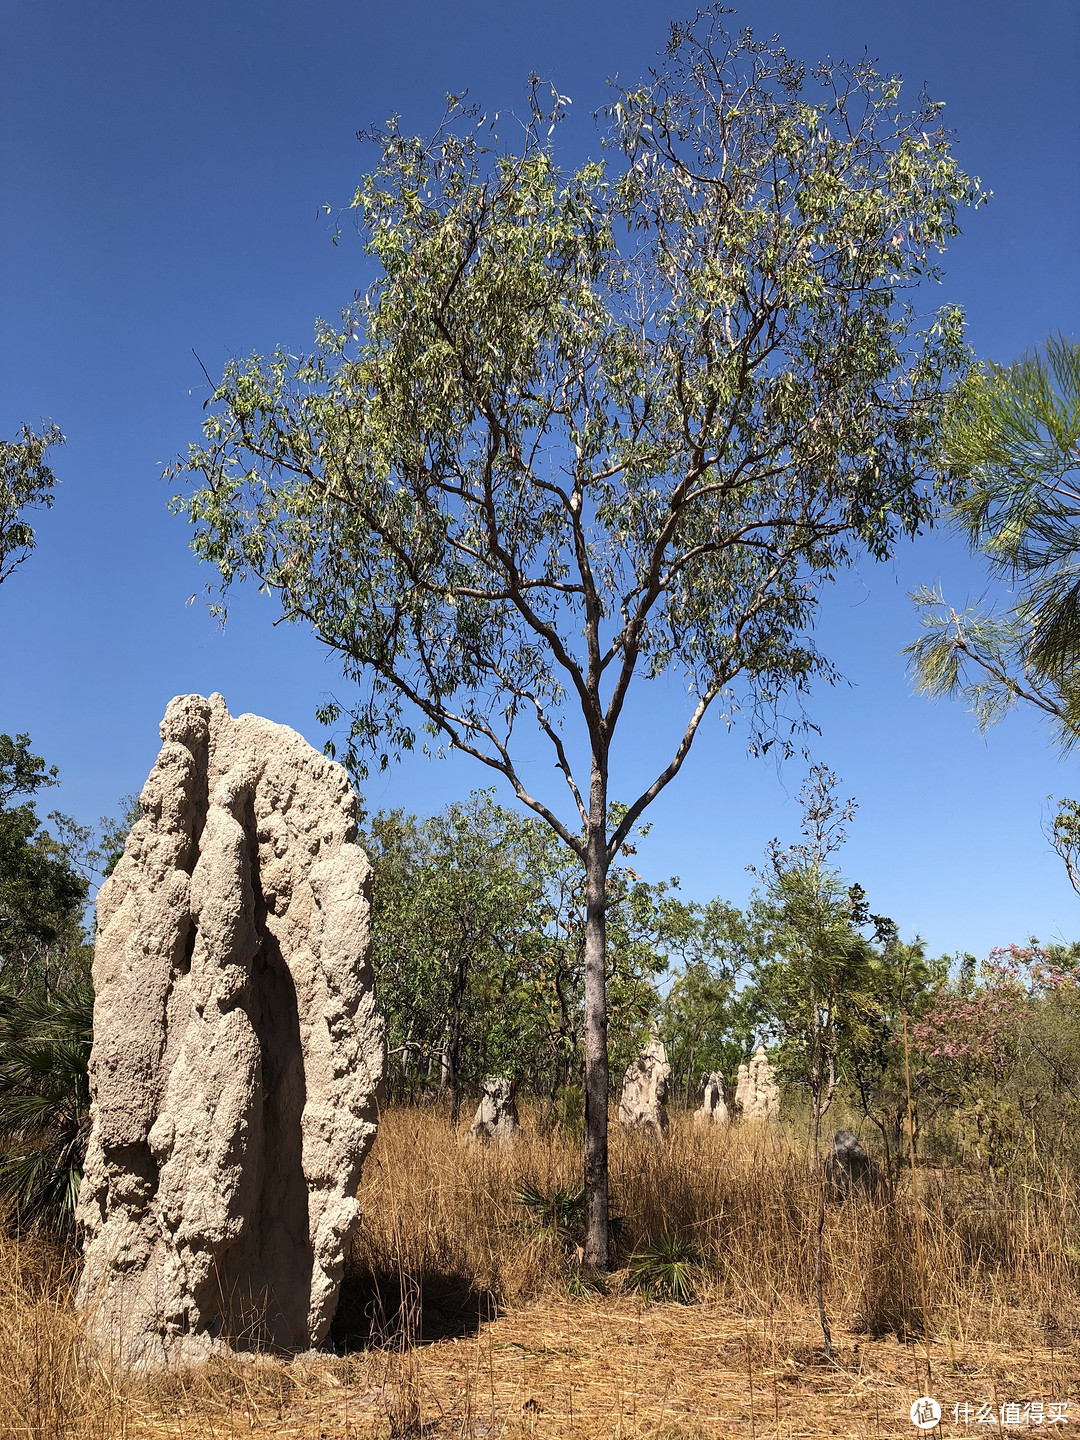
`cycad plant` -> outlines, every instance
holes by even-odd
[[[89,1108],[88,1064],[92,1033],[93,990],[88,981],[78,980],[56,993],[37,986],[22,994],[0,984],[0,1138],[0,1192],[12,1205],[12,1217],[20,1227],[35,1225],[63,1236],[71,1234],[84,1161]]]

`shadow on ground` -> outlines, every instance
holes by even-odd
[[[395,1270],[353,1270],[348,1268],[342,1283],[338,1306],[327,1340],[340,1353],[376,1346],[400,1345],[403,1336],[411,1344],[425,1344],[444,1339],[474,1335],[482,1324],[496,1317],[500,1309],[493,1293],[477,1288],[465,1274],[435,1270],[404,1277]]]

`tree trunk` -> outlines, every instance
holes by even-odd
[[[452,1126],[456,1126],[459,1116],[461,1099],[459,1074],[462,1024],[462,1012],[467,988],[470,959],[468,952],[463,949],[459,954],[454,974],[451,995],[451,1009],[449,1022],[448,1041],[450,1109],[450,1121]]]
[[[824,1303],[823,1284],[823,1237],[825,1225],[825,1179],[820,1151],[820,1134],[822,1113],[822,1092],[824,1083],[821,1027],[819,1013],[814,1007],[813,1068],[812,1147],[815,1180],[817,1184],[817,1214],[814,1238],[814,1273],[816,1306],[823,1338],[825,1359],[832,1360],[832,1337]]]
[[[696,1057],[696,1048],[692,1048],[690,1054],[687,1064],[684,1107],[688,1113],[691,1108],[691,1088],[693,1080],[694,1068]]]
[[[884,1154],[884,1171],[890,1203],[893,1197],[894,1187],[893,1160],[890,1148],[888,1116],[884,1115],[879,1119],[872,1114],[868,1116],[879,1130],[882,1138]]]
[[[448,1097],[450,1102],[450,1124],[455,1127],[459,1118],[461,1098],[459,1072],[463,1007],[471,958],[463,951],[456,962],[451,977],[448,1001],[448,1014],[440,1051],[440,1073],[439,1092],[440,1098]]]
[[[413,1050],[413,1037],[415,1026],[415,1017],[411,1017],[409,1023],[401,1049],[401,1060],[398,1067],[398,1080],[400,1097],[403,1101],[407,1094],[411,1094],[411,1065]]]
[[[601,1270],[607,1270],[609,1205],[608,1170],[608,1110],[609,1088],[606,988],[606,884],[609,864],[606,831],[606,776],[599,765],[594,763],[590,795],[590,812],[587,838],[584,1037],[585,1063],[584,1171],[586,1215],[585,1262]]]

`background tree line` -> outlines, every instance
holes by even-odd
[[[834,775],[817,765],[801,791],[804,833],[796,845],[770,844],[745,907],[681,897],[677,878],[651,882],[634,870],[636,832],[608,876],[610,1052],[618,1077],[654,1027],[668,1047],[675,1108],[696,1106],[703,1076],[719,1070],[732,1103],[738,1066],[765,1042],[784,1090],[783,1117],[817,1137],[828,1113],[873,1135],[887,1174],[905,1157],[909,1136],[923,1153],[1008,1173],[1034,1148],[1055,1150],[1066,1165],[1080,1161],[1080,945],[1012,945],[980,961],[969,955],[929,959],[920,941],[904,943],[889,918],[872,913],[863,889],[843,876],[835,861],[856,807],[836,799]],[[581,1133],[586,889],[578,860],[545,825],[481,791],[429,818],[384,811],[369,818],[360,837],[373,863],[372,958],[389,1037],[388,1099],[415,1104],[442,1102],[452,1125],[462,1124],[484,1077],[505,1073],[535,1107],[535,1123]],[[0,1135],[0,1186],[14,1199],[17,1219],[69,1230],[80,1176],[89,1102],[86,1078],[92,1027],[90,891],[118,860],[137,805],[90,831],[54,810],[44,823],[35,799],[58,778],[22,737],[0,736]]]
[[[1056,1148],[1064,1162],[1080,1161],[1080,945],[1011,945],[978,962],[972,955],[928,957],[921,941],[904,942],[889,917],[873,913],[863,888],[845,878],[835,862],[856,806],[837,800],[834,775],[816,765],[802,789],[803,835],[794,846],[773,842],[756,874],[758,884],[743,910],[718,898],[705,903],[682,898],[677,879],[647,882],[624,857],[608,881],[610,1050],[617,1078],[655,1026],[667,1046],[676,1106],[695,1107],[704,1075],[720,1071],[732,1103],[738,1066],[765,1042],[783,1087],[786,1118],[816,1134],[829,1111],[868,1134],[887,1172],[907,1158],[908,1135],[927,1154],[1007,1171],[1028,1144]],[[413,1103],[443,1099],[454,1122],[486,1076],[507,1074],[537,1107],[538,1123],[581,1126],[584,1028],[584,886],[579,864],[542,823],[499,805],[491,792],[480,792],[426,820],[393,811],[373,817],[363,838],[375,867],[372,952],[389,1035],[391,1095]]]

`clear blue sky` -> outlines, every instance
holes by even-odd
[[[308,347],[316,315],[334,315],[371,276],[357,242],[333,246],[322,204],[346,205],[364,164],[354,131],[397,111],[417,131],[437,123],[446,91],[467,89],[488,108],[521,106],[524,75],[535,69],[576,102],[563,134],[573,159],[595,144],[590,112],[603,101],[607,76],[639,77],[685,8],[633,0],[442,0],[373,5],[365,0],[0,0],[0,433],[53,417],[69,437],[54,461],[62,483],[32,559],[0,589],[0,731],[26,731],[63,776],[58,805],[88,821],[140,786],[157,752],[157,721],[172,694],[220,689],[234,713],[252,709],[323,742],[312,712],[325,691],[348,692],[311,637],[272,626],[272,602],[248,597],[221,634],[195,594],[203,584],[183,523],[169,516],[159,468],[197,435],[206,388],[193,349],[214,375],[230,356],[273,346]],[[898,654],[915,629],[907,592],[939,577],[957,600],[983,588],[980,574],[956,544],[934,535],[905,551],[894,565],[866,570],[827,597],[820,640],[850,682],[813,698],[814,757],[832,765],[861,806],[842,865],[909,934],[921,931],[934,951],[986,948],[1028,935],[1080,937],[1080,907],[1041,832],[1049,794],[1080,794],[1076,760],[1059,763],[1039,722],[1020,714],[982,739],[961,707],[915,698]],[[815,0],[750,0],[732,23],[778,34],[801,59],[870,54],[946,103],[962,163],[996,192],[949,253],[939,300],[962,303],[979,353],[1007,361],[1056,327],[1077,336],[1080,9],[1073,0]],[[638,863],[652,877],[679,873],[688,894],[740,900],[769,837],[795,838],[801,761],[777,768],[745,757],[745,737],[713,725],[651,816],[655,827]],[[367,803],[429,811],[488,779],[471,761],[413,759],[368,784]],[[624,797],[656,757],[652,737],[679,717],[677,688],[647,690],[618,760],[613,792]]]

